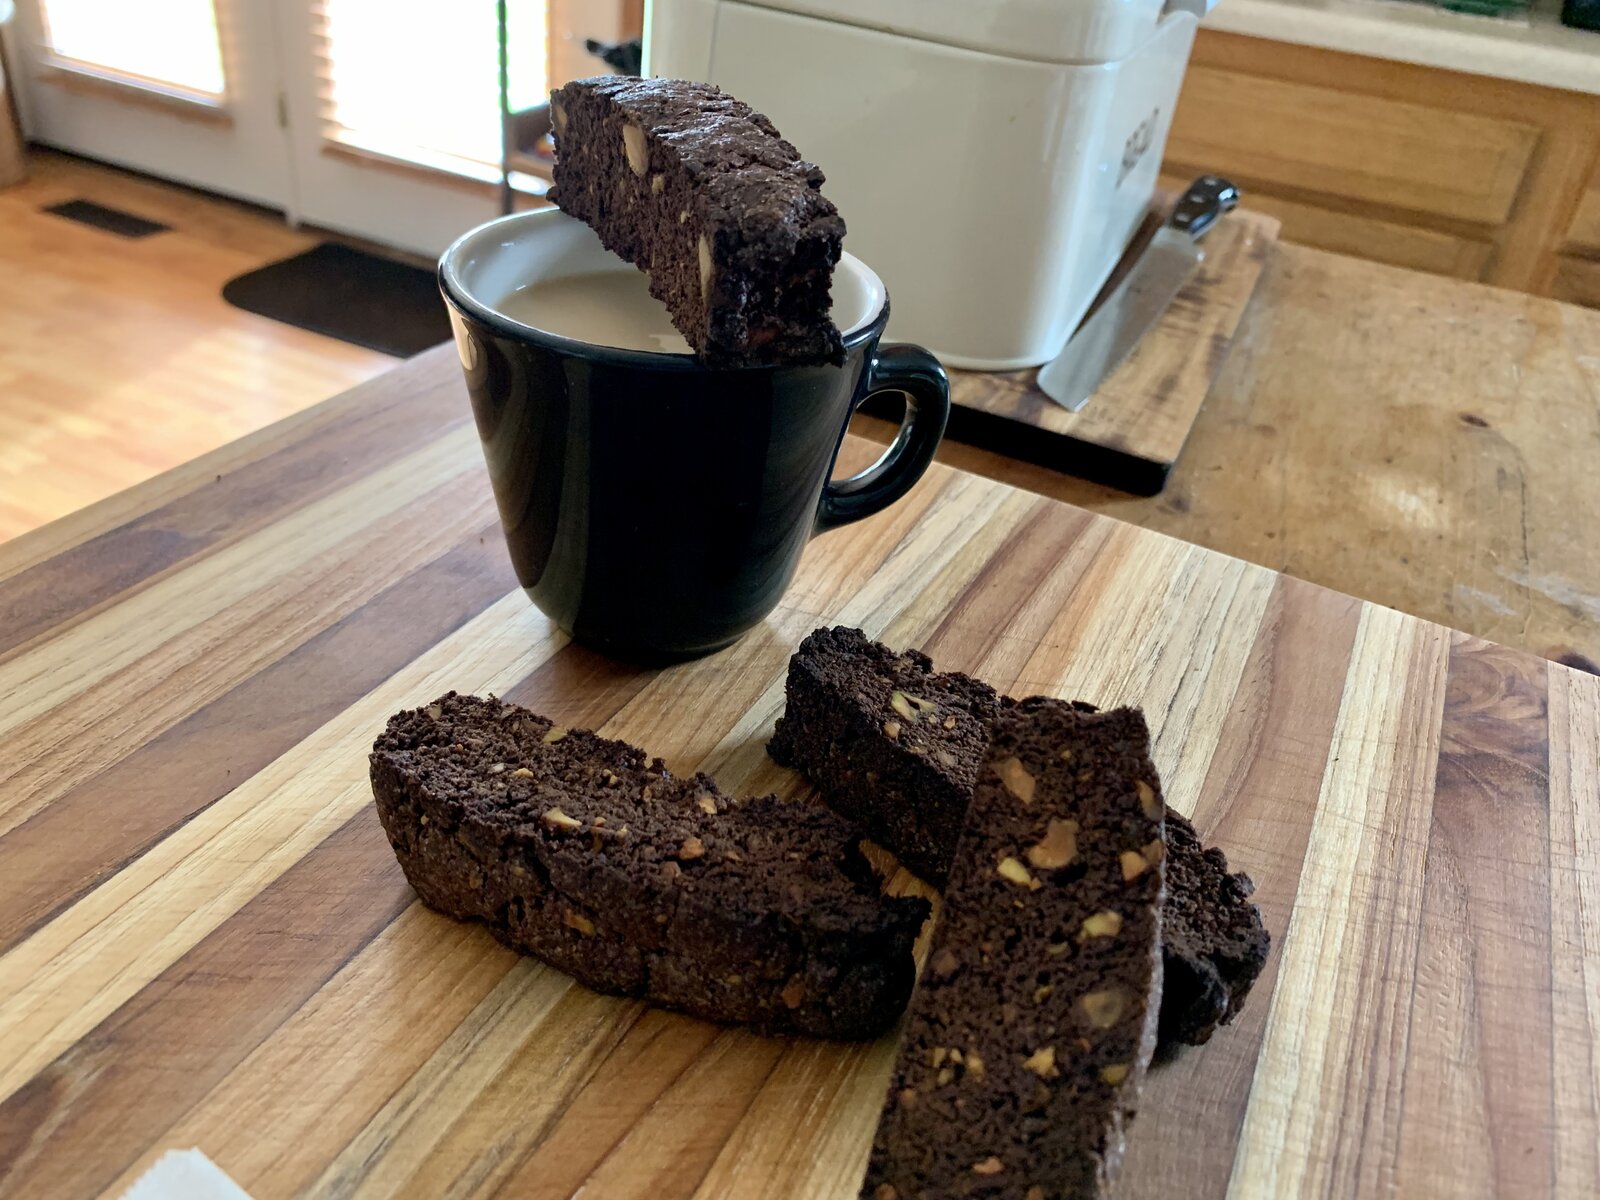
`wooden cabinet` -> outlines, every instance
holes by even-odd
[[[1526,124],[1445,111],[1428,105],[1391,100],[1197,65],[1188,77],[1169,141],[1169,157],[1189,163],[1226,159],[1237,172],[1288,189],[1374,205],[1391,206],[1493,225],[1505,220],[1520,189],[1540,133]]]
[[[1561,299],[1600,308],[1600,167],[1597,168],[1581,198],[1569,229],[1564,252],[1560,257],[1551,294]]]
[[[1600,157],[1600,98],[1202,29],[1169,137],[1165,171],[1180,179],[1211,169],[1234,179],[1245,190],[1247,203],[1282,220],[1284,239],[1445,275],[1578,299],[1600,289],[1600,192],[1584,189]]]
[[[1398,220],[1323,207],[1313,202],[1290,201],[1263,191],[1251,191],[1246,202],[1248,206],[1277,218],[1283,225],[1282,237],[1341,253],[1462,279],[1483,280],[1493,249],[1489,242]]]
[[[1570,250],[1581,252],[1588,251],[1600,257],[1600,167],[1596,168],[1588,187],[1581,197],[1569,229],[1567,245]]]
[[[1565,254],[1560,261],[1550,294],[1559,299],[1600,309],[1600,259],[1588,259]]]

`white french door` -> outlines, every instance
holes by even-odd
[[[48,144],[284,209],[291,218],[434,256],[459,233],[499,212],[500,116],[498,14],[493,0],[104,0],[18,0],[24,118],[31,136]],[[585,35],[612,40],[639,24],[641,0],[507,0],[512,108],[531,106],[548,92],[550,78],[605,70],[581,49]]]
[[[190,184],[286,209],[292,206],[289,145],[279,121],[275,23],[272,5],[242,0],[19,0],[11,45],[27,133],[39,141]]]
[[[302,0],[280,4],[286,90],[300,219],[433,256],[460,233],[499,212],[500,127],[497,14],[495,0],[453,0],[447,5],[398,3],[394,0]],[[544,94],[544,0],[508,0],[514,102]]]

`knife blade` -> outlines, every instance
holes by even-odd
[[[1199,240],[1221,216],[1238,204],[1239,191],[1231,182],[1208,174],[1195,180],[1177,203],[1169,220],[1162,226],[1128,274],[1116,286],[1095,313],[1074,332],[1059,356],[1041,368],[1036,384],[1051,399],[1073,413],[1082,409],[1106,377],[1123,361],[1164,312],[1204,259]]]

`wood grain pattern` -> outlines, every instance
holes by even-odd
[[[115,1196],[165,1148],[199,1146],[255,1196],[853,1197],[893,1054],[892,1040],[855,1047],[760,1038],[596,994],[415,903],[383,838],[367,793],[365,751],[388,713],[452,687],[498,693],[661,752],[675,769],[711,768],[728,788],[773,788],[802,803],[806,787],[764,757],[789,653],[811,627],[842,620],[1018,691],[1144,706],[1170,798],[1253,875],[1278,948],[1242,1021],[1153,1072],[1118,1196],[1591,1195],[1600,1184],[1600,922],[1600,680],[1141,529],[940,466],[889,513],[818,539],[775,614],[728,652],[673,669],[634,669],[572,645],[522,598],[486,513],[478,448],[444,415],[466,410],[454,358],[446,348],[409,363],[378,388],[437,411],[421,444],[393,440],[359,472],[342,474],[323,442],[361,434],[358,416],[304,419],[177,481],[158,479],[73,530],[102,549],[85,557],[60,530],[0,551],[0,581],[79,568],[97,580],[61,606],[41,587],[15,591],[13,612],[36,631],[2,660],[21,702],[0,767],[30,781],[27,816],[0,832],[0,1195]],[[185,538],[154,573],[95,570],[126,535],[192,520],[200,488],[219,514],[211,536]],[[250,463],[272,461],[294,497],[275,505]],[[158,697],[161,719],[118,718],[138,689]],[[208,668],[167,691],[163,680],[192,662]],[[851,438],[844,466],[869,458],[874,447]],[[409,495],[385,483],[401,468],[415,481]]]
[[[1448,633],[1372,607],[1361,614],[1290,921],[1283,938],[1263,1044],[1239,1141],[1229,1195],[1375,1195],[1385,1193],[1394,1169],[1407,1030],[1417,995],[1414,967],[1441,713]],[[1471,979],[1458,976],[1443,983],[1458,988]]]
[[[101,600],[154,580],[171,564],[202,549],[217,549],[250,534],[284,512],[310,503],[408,450],[417,449],[446,430],[464,428],[471,418],[442,412],[403,389],[356,388],[310,420],[293,422],[289,428],[302,435],[314,428],[318,434],[315,453],[274,454],[276,431],[250,439],[248,458],[236,467],[225,455],[213,461],[210,477],[194,477],[191,469],[179,473],[186,489],[161,506],[158,520],[117,509],[104,528],[116,528],[115,547],[108,547],[94,531],[92,513],[76,514],[67,524],[76,538],[69,547],[53,545],[51,538],[26,539],[30,548],[43,541],[39,552],[16,556],[17,570],[0,580],[0,657],[8,657],[42,628],[60,629],[92,611]],[[57,551],[46,570],[34,560]]]
[[[504,593],[498,525],[491,523],[473,539],[398,580],[370,601],[151,738],[134,753],[116,758],[114,766],[56,790],[55,799],[0,840],[0,951],[50,913],[233,788],[238,776],[259,769],[392,672]],[[114,804],[124,816],[113,824],[95,820],[95,814]]]
[[[230,278],[323,241],[315,232],[289,228],[279,215],[38,148],[29,151],[31,178],[0,193],[0,395],[0,540],[72,512],[350,387],[392,365],[395,359],[236,309],[221,298],[221,286]],[[81,197],[166,224],[170,230],[136,242],[41,211],[46,206]],[[0,147],[8,127],[0,115]]]
[[[1279,940],[1289,925],[1342,694],[1324,682],[1347,668],[1362,607],[1358,601],[1280,576],[1220,732],[1220,741],[1191,817],[1205,838],[1226,846],[1236,865],[1247,866],[1265,923]],[[1128,1160],[1117,1196],[1157,1195],[1173,1179],[1186,1179],[1191,1195],[1224,1195],[1233,1172],[1242,1121],[1248,1110],[1267,1019],[1267,1006],[1251,1003],[1232,1027],[1201,1050],[1185,1051],[1160,1067],[1160,1078],[1174,1085],[1148,1090],[1130,1135]],[[1265,996],[1275,988],[1281,959],[1274,954],[1257,986]],[[1304,748],[1301,754],[1271,754],[1266,748],[1290,742]]]
[[[1600,808],[1593,801],[1600,792],[1600,724],[1590,707],[1600,698],[1600,678],[1553,670],[1547,684],[1551,736],[1549,756],[1551,944],[1569,951],[1552,959],[1550,977],[1555,1078],[1554,1111],[1600,1111],[1600,1052],[1590,1039],[1600,1025],[1600,974],[1590,957],[1600,944]],[[1578,1196],[1593,1190],[1600,1175],[1600,1139],[1557,1125],[1553,1133],[1557,1193]]]
[[[1547,736],[1534,732],[1547,726],[1546,666],[1508,651],[1458,635],[1451,641],[1422,905],[1422,934],[1417,947],[1417,993],[1406,1044],[1407,1062],[1397,1178],[1402,1192],[1438,1186],[1460,1197],[1506,1195],[1530,1179],[1554,1185],[1549,1096],[1554,1092],[1551,1019],[1539,1010],[1549,991],[1551,903]],[[1472,963],[1478,977],[1500,981],[1493,987],[1440,987],[1437,980],[1455,981],[1462,963]],[[1466,1070],[1416,1069],[1445,1055],[1472,1065]]]
[[[1036,371],[1002,373],[951,371],[953,409],[948,436],[1144,496],[1159,492],[1183,449],[1209,389],[1226,356],[1278,232],[1275,218],[1241,209],[1220,222],[1205,240],[1205,261],[1129,357],[1109,375],[1083,410],[1070,413],[1035,388]]]
[[[1230,353],[1164,493],[1152,499],[1134,497],[970,445],[946,441],[940,461],[1168,534],[1556,661],[1600,671],[1600,545],[1586,533],[1600,521],[1600,478],[1589,466],[1599,453],[1600,314],[1543,298],[1422,275],[1278,242]],[[882,422],[862,420],[856,428],[882,443],[893,433]]]

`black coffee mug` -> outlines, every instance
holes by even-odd
[[[507,295],[531,282],[633,267],[607,253],[589,227],[552,208],[501,218],[462,236],[441,258],[439,272],[515,571],[533,602],[576,640],[614,655],[648,661],[689,658],[728,646],[772,611],[795,573],[804,546],[814,534],[875,514],[900,497],[921,477],[938,447],[949,413],[948,382],[936,358],[916,346],[878,344],[888,317],[888,296],[878,276],[847,253],[835,271],[833,316],[845,335],[843,364],[708,370],[689,355],[621,349],[588,343],[525,325],[496,310]],[[903,392],[907,407],[899,433],[877,463],[852,479],[829,481],[850,416],[869,395]]]

